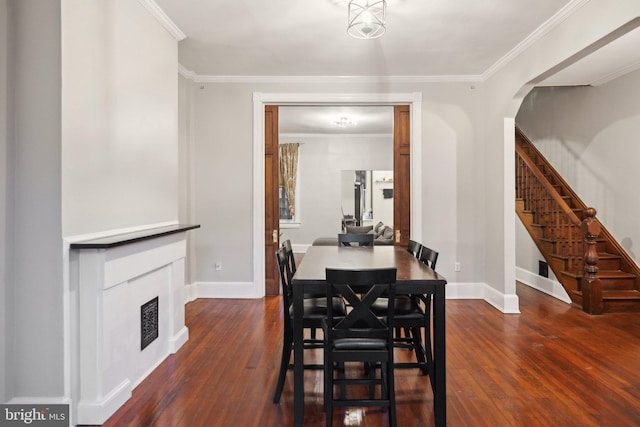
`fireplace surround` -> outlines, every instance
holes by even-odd
[[[133,388],[145,378],[169,355],[176,352],[188,339],[188,330],[184,321],[185,284],[186,231],[200,227],[197,225],[173,225],[70,244],[70,277],[77,307],[77,325],[75,349],[77,361],[76,423],[81,424],[102,424],[130,398]]]

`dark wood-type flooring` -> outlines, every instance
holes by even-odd
[[[532,289],[518,284],[521,314],[503,314],[482,300],[447,300],[447,394],[448,426],[640,426],[640,314],[618,314],[591,316]],[[189,340],[176,354],[169,357],[134,390],[132,397],[104,426],[289,426],[293,424],[292,375],[289,371],[281,404],[273,404],[272,399],[280,357],[282,316],[279,297],[268,297],[260,300],[223,300],[199,299],[186,305],[186,321],[190,335]],[[432,394],[427,386],[428,379],[414,370],[396,370],[398,425],[404,427],[433,425]],[[306,405],[305,426],[324,426],[321,371],[307,371],[305,378]],[[336,411],[333,425],[366,426],[387,426],[386,415],[374,408]],[[407,350],[396,350],[399,358],[407,357]],[[322,361],[319,351],[315,360]]]

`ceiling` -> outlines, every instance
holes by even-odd
[[[380,38],[373,40],[352,39],[346,32],[348,0],[188,0],[154,0],[156,4],[186,37],[179,44],[179,61],[182,68],[201,78],[268,77],[386,77],[390,78],[421,77],[457,80],[480,81],[498,64],[545,27],[585,3],[581,0],[388,0],[386,33]],[[634,30],[568,67],[540,81],[538,85],[578,85],[599,84],[640,68],[640,30]],[[305,129],[312,119],[307,115],[304,121],[284,125],[293,133],[314,132],[318,129]],[[365,127],[366,119],[360,118],[358,127],[352,127],[351,131],[367,133],[379,132]],[[344,111],[292,110],[307,113],[314,111],[327,115],[350,116]],[[318,123],[323,122],[326,132],[336,132],[334,125],[328,127],[326,118],[316,117]],[[381,113],[371,109],[372,115]],[[366,111],[359,111],[361,118]]]
[[[302,134],[337,134],[384,135],[393,136],[393,106],[279,106],[279,133],[292,136]],[[344,126],[338,123],[344,118],[349,123]]]
[[[348,0],[307,0],[303,1],[281,0],[154,0],[157,4],[187,37],[180,42],[179,57],[181,65],[199,75],[236,76],[479,76],[568,4],[571,0],[388,0],[386,33],[377,40],[354,40],[346,32]]]

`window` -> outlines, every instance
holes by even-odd
[[[298,175],[297,171],[298,167],[298,153],[299,143],[279,144],[279,206],[280,228],[296,228],[300,226],[299,199],[298,195],[299,189]]]

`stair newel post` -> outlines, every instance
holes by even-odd
[[[592,314],[603,314],[602,284],[597,276],[598,268],[598,256],[596,246],[596,240],[599,236],[601,231],[601,226],[599,222],[596,218],[596,210],[588,207],[585,211],[585,218],[582,223],[582,232],[584,237],[585,251],[583,265],[582,293],[583,297],[583,311]]]

